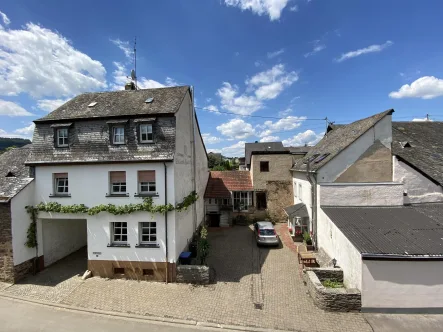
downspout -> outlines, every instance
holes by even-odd
[[[168,279],[169,273],[168,274],[169,268],[168,249],[168,213],[169,212],[165,211],[165,245],[166,273],[166,284],[168,283]],[[164,178],[165,184],[164,182],[165,188],[165,194],[164,203],[166,207],[167,205],[167,166],[165,161],[164,164]]]
[[[307,165],[307,178],[309,182],[311,185],[311,203],[312,213],[311,211],[312,219],[312,226],[313,230],[312,231],[313,235],[312,240],[314,244],[315,248],[317,248],[317,183],[316,174],[312,174],[312,178],[311,179],[310,170],[310,162],[308,162]]]
[[[192,191],[196,193],[196,166],[195,145],[195,118],[194,97],[194,87],[191,87],[192,96],[191,105],[191,131],[192,129],[191,136],[191,141],[192,161]],[[195,202],[192,206],[193,216],[193,230],[194,232],[197,228],[196,202]]]

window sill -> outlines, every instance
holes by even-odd
[[[160,248],[160,245],[155,243],[153,244],[139,244],[135,245],[135,248]]]
[[[125,193],[123,194],[106,194],[106,197],[129,197],[129,193]]]
[[[141,193],[137,194],[134,194],[134,197],[158,197],[160,196],[156,193]]]
[[[123,244],[111,243],[113,244],[108,244],[107,247],[111,247],[124,248],[130,248],[130,245],[128,244]]]
[[[140,141],[139,144],[154,144],[154,141]]]
[[[56,145],[55,148],[62,149],[69,149],[69,145],[64,146],[60,146]]]
[[[71,196],[71,194],[50,194],[49,197],[52,198],[70,198]]]

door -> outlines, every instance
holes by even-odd
[[[256,193],[257,209],[260,210],[265,210],[267,207],[266,193],[264,192],[258,192]]]

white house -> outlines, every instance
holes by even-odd
[[[175,275],[175,265],[181,252],[185,250],[194,232],[204,219],[204,205],[203,198],[209,173],[206,152],[194,110],[192,90],[188,86],[135,90],[133,85],[129,84],[124,91],[88,93],[77,96],[43,118],[36,120],[31,153],[26,164],[34,169],[35,177],[33,193],[33,204],[45,203],[38,213],[37,228],[38,256],[45,267],[87,245],[88,261],[87,267],[95,276],[164,280],[174,281]],[[141,211],[127,213],[127,209],[133,209],[132,204],[142,204],[145,198],[151,199],[154,206],[175,206],[185,200],[186,210],[180,211],[176,209],[166,213]],[[88,213],[62,213],[78,211],[70,210],[61,211],[49,203],[58,203],[63,206],[84,205],[90,209]],[[121,214],[109,212],[91,213],[91,208],[101,210],[110,204],[122,209]],[[16,261],[25,261],[35,257],[35,250],[27,249],[21,252]],[[192,202],[193,191],[198,195],[198,201]],[[28,222],[23,224],[25,233],[30,221],[28,216]],[[24,242],[21,237],[17,243]]]
[[[294,205],[305,204],[309,214],[309,225],[316,247],[335,259],[344,272],[345,287],[360,289],[362,296],[362,311],[403,312],[442,312],[443,279],[441,275],[443,268],[443,246],[442,205],[438,203],[421,205],[416,203],[439,201],[440,184],[438,175],[442,170],[437,144],[430,138],[432,131],[416,130],[413,125],[392,123],[391,118],[393,109],[344,126],[331,126],[323,139],[303,159],[293,166]],[[409,140],[405,139],[399,135],[407,134]],[[426,145],[422,151],[418,145]],[[439,161],[434,162],[433,157]]]

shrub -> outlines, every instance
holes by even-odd
[[[335,279],[325,279],[322,283],[323,286],[329,288],[343,288],[344,286],[342,282],[338,281]]]
[[[305,243],[308,245],[312,245],[312,240],[310,235],[306,230],[303,234],[303,238]]]

